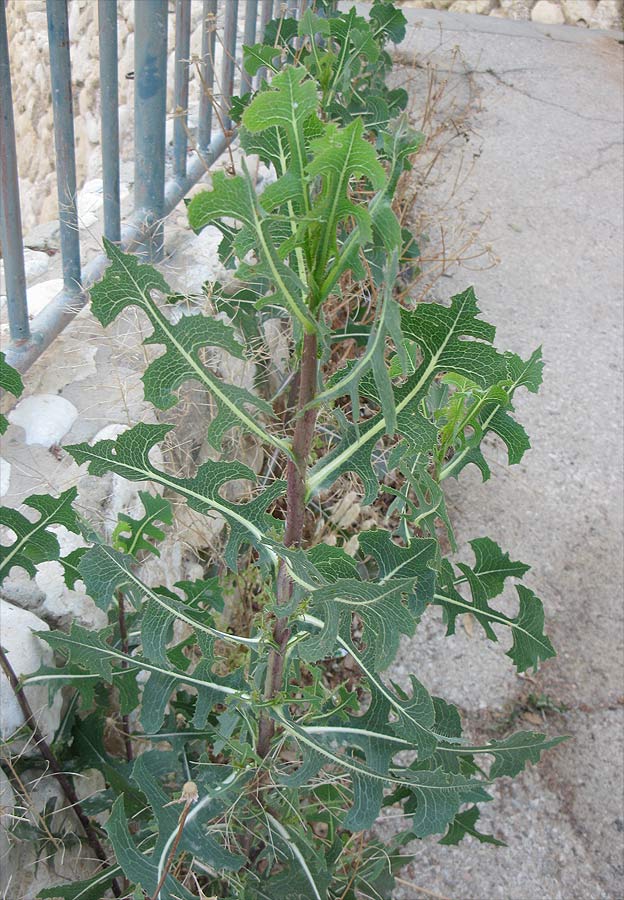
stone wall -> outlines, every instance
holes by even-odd
[[[623,29],[624,0],[397,0],[402,7],[444,10],[452,12],[487,15],[518,20],[529,20],[545,25],[567,24],[598,29]]]
[[[22,209],[22,222],[25,233],[39,224],[57,219],[57,206],[52,111],[51,107],[45,0],[8,0],[7,10]],[[69,0],[69,23],[73,72],[77,175],[79,188],[101,175],[97,3],[93,0]],[[621,28],[623,0],[398,0],[404,7],[437,9],[532,20],[548,24],[567,23],[595,28]],[[134,67],[134,29],[133,0],[116,0],[118,11],[120,130],[122,160],[130,161],[132,154],[133,102],[133,81],[128,77]],[[202,2],[194,0],[192,7],[191,59],[200,57]],[[172,110],[174,15],[169,16],[168,109]],[[192,65],[190,89],[191,105],[198,100],[199,80]],[[171,14],[175,4],[170,0]]]
[[[53,118],[51,100],[45,0],[8,0],[7,15],[23,226],[25,233],[41,223],[56,220],[58,213],[54,159]],[[101,175],[100,132],[99,57],[97,11],[97,0],[69,0],[69,20],[75,124],[76,160],[78,188]],[[130,76],[134,68],[134,0],[116,0],[118,9],[119,101],[121,159],[130,161],[132,157],[133,113],[133,82]],[[167,109],[173,111],[173,91],[175,28],[174,3],[170,0]],[[192,2],[191,59],[198,59],[201,51],[202,2]],[[190,80],[190,105],[197,104],[200,81],[192,65]],[[170,117],[168,124],[170,134],[173,121]],[[217,70],[221,54],[217,49]]]

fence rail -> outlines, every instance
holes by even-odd
[[[135,16],[134,84],[134,211],[122,226],[120,198],[120,150],[119,146],[117,10],[116,0],[98,0],[99,53],[104,236],[127,250],[134,250],[155,261],[162,257],[165,219],[235,137],[227,113],[236,87],[243,93],[252,88],[252,80],[239,64],[242,44],[254,44],[258,30],[262,31],[273,17],[300,15],[315,0],[195,0],[202,3],[202,44],[199,71],[201,84],[196,145],[189,156],[188,108],[190,63],[191,0],[175,0],[175,39],[173,156],[170,179],[166,179],[167,49],[168,0],[134,0]],[[31,322],[28,312],[5,0],[0,0],[0,239],[5,276],[10,341],[7,350],[7,362],[24,373],[86,303],[88,289],[102,275],[108,259],[101,253],[81,269],[77,195],[68,6],[68,0],[46,0],[62,264],[63,288]],[[217,39],[223,48],[219,86],[221,114],[213,115]]]

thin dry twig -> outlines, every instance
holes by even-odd
[[[0,646],[0,665],[15,695],[24,716],[25,724],[31,731],[40,753],[47,761],[54,776],[83,828],[86,837],[98,859],[108,866],[108,858],[96,832],[87,816],[84,812],[74,788],[67,776],[62,770],[48,743],[39,728],[35,717],[23,690],[3,648]],[[112,883],[112,889],[115,897],[121,897],[121,890],[115,878]]]

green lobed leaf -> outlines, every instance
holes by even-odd
[[[317,616],[323,620],[323,626],[319,633],[311,636],[302,644],[299,652],[304,660],[315,661],[330,655],[334,649],[338,634],[350,642],[353,617],[357,616],[362,624],[362,639],[366,646],[361,655],[365,662],[377,671],[387,668],[397,653],[400,634],[413,635],[416,621],[409,609],[405,599],[413,593],[415,578],[396,578],[379,585],[350,578],[338,580],[332,584],[312,591],[309,597],[308,608],[313,616]]]
[[[228,851],[204,826],[207,822],[220,816],[226,807],[225,800],[228,794],[227,788],[208,791],[199,784],[198,798],[186,820],[178,848],[180,852],[187,852],[204,864],[219,871],[240,869],[245,859]],[[178,829],[181,805],[171,805],[170,798],[163,789],[157,776],[162,768],[162,751],[148,751],[137,758],[132,769],[132,778],[146,797],[153,811],[158,826],[158,838],[151,857],[159,869],[163,867]],[[173,754],[174,772],[179,766],[177,755]],[[225,782],[229,772],[225,769]]]
[[[6,356],[4,352],[0,352],[0,389],[7,391],[17,398],[22,394],[24,387],[22,379],[20,374],[6,362]],[[8,426],[8,419],[2,414],[0,414],[0,435],[4,434]]]
[[[111,539],[113,547],[135,558],[141,550],[159,556],[160,552],[155,544],[164,539],[166,533],[154,523],[160,522],[166,525],[172,525],[173,517],[171,503],[159,495],[152,495],[145,491],[139,491],[138,495],[146,513],[139,519],[134,519],[121,512],[118,517],[118,522]]]
[[[115,852],[115,856],[125,875],[134,883],[140,884],[143,888],[153,894],[158,884],[159,878],[158,865],[154,860],[137,849],[129,830],[128,821],[124,812],[123,795],[117,798],[113,805],[110,816],[105,825],[106,832]],[[176,880],[171,874],[167,875],[160,893],[160,900],[193,900],[193,895]]]
[[[275,713],[284,728],[298,743],[304,754],[303,768],[307,777],[311,777],[323,765],[331,764],[348,772],[352,780],[354,799],[353,806],[345,820],[345,826],[353,830],[361,830],[371,827],[379,813],[383,792],[379,785],[404,789],[411,795],[405,808],[413,817],[413,831],[418,838],[443,831],[465,802],[485,802],[491,799],[480,782],[463,776],[446,773],[441,770],[427,771],[389,767],[383,772],[390,755],[375,748],[371,756],[374,764],[379,766],[379,771],[371,766],[369,760],[365,764],[359,756],[336,752],[327,731],[321,736],[312,728],[305,728],[289,720],[284,713]]]
[[[493,837],[492,835],[479,832],[476,827],[476,823],[479,818],[480,814],[478,807],[474,806],[469,809],[455,816],[454,820],[450,823],[447,834],[438,842],[443,845],[455,845],[461,842],[465,836],[469,836],[474,837],[480,843],[485,843],[502,847],[507,846],[506,843]]]
[[[449,476],[457,477],[464,467],[472,462],[482,471],[483,480],[488,480],[490,472],[488,466],[480,451],[480,445],[486,433],[491,431],[498,435],[507,446],[508,460],[510,465],[519,463],[531,445],[524,429],[510,414],[513,410],[513,398],[516,390],[522,386],[534,393],[538,391],[542,379],[543,363],[541,357],[541,348],[538,348],[526,362],[514,353],[504,353],[504,371],[490,380],[486,386],[502,389],[502,399],[493,398],[479,407],[477,416],[470,423],[474,433],[472,437],[462,441],[462,445],[441,470],[439,476],[440,482]]]
[[[318,326],[304,302],[308,290],[298,275],[282,261],[270,232],[270,228],[273,221],[261,206],[249,174],[227,177],[222,171],[213,174],[212,189],[195,195],[188,206],[189,223],[195,231],[200,231],[206,226],[224,218],[232,218],[242,223],[254,237],[254,244],[258,258],[257,264],[244,268],[244,281],[267,278],[273,289],[273,293],[262,298],[262,305],[270,304],[287,309],[299,322],[306,331],[315,332]]]
[[[152,361],[142,377],[146,399],[160,409],[168,409],[178,402],[175,391],[188,380],[197,380],[209,391],[219,410],[208,428],[208,438],[215,449],[220,449],[223,436],[230,428],[237,426],[281,447],[285,444],[273,437],[258,422],[258,413],[271,417],[273,413],[270,404],[246,390],[223,382],[204,363],[202,355],[206,347],[217,347],[238,358],[243,358],[243,350],[232,327],[213,317],[207,316],[183,315],[174,324],[160,308],[153,297],[153,291],[170,298],[175,295],[161,274],[152,266],[140,263],[134,255],[125,253],[105,238],[105,250],[111,262],[102,279],[90,290],[92,311],[105,328],[127,307],[136,306],[146,314],[154,329],[143,343],[165,345],[165,353]],[[248,406],[257,411],[254,415],[249,413]]]
[[[472,614],[490,640],[497,641],[498,637],[493,626],[500,625],[510,628],[512,636],[512,646],[507,654],[513,661],[518,671],[523,672],[532,666],[535,670],[540,662],[556,655],[549,638],[544,634],[544,612],[541,600],[529,589],[521,585],[516,585],[519,602],[519,611],[517,617],[511,617],[492,608],[487,601],[501,594],[506,577],[521,577],[529,569],[524,564],[510,561],[508,553],[504,554],[496,544],[488,539],[479,539],[472,543],[477,561],[475,569],[461,562],[458,567],[463,576],[456,579],[448,562],[444,567],[434,598],[434,603],[443,608],[448,634],[454,634],[457,615],[468,612]],[[473,601],[467,601],[454,586],[465,582],[470,586]]]
[[[78,464],[89,463],[89,473],[96,475],[114,472],[131,481],[149,480],[175,491],[186,499],[190,507],[206,515],[217,513],[223,516],[229,525],[230,532],[224,558],[229,567],[236,571],[239,548],[249,542],[263,554],[263,536],[272,532],[279,534],[281,523],[265,511],[283,493],[284,483],[279,481],[274,482],[255,498],[244,503],[234,503],[223,498],[219,492],[228,482],[239,479],[255,481],[256,476],[248,467],[236,462],[220,462],[208,461],[202,464],[192,478],[179,478],[157,469],[149,460],[150,450],[164,439],[173,426],[166,425],[150,425],[141,423],[113,440],[103,440],[92,446],[86,443],[68,446],[67,450]]]
[[[36,566],[43,562],[60,559],[60,548],[56,535],[47,529],[53,525],[61,525],[77,535],[81,531],[72,504],[78,494],[75,487],[65,491],[56,498],[49,495],[32,495],[24,501],[24,505],[40,514],[34,523],[16,509],[5,507],[0,508],[0,524],[11,530],[15,535],[14,541],[8,545],[0,544],[0,582],[7,577],[14,566],[22,568],[33,578],[36,573]]]
[[[473,289],[469,288],[461,294],[453,296],[450,308],[434,303],[421,303],[413,311],[401,310],[401,323],[404,336],[418,344],[423,361],[402,386],[395,388],[395,405],[397,416],[397,430],[404,435],[416,452],[423,453],[434,450],[438,430],[421,414],[419,406],[437,372],[454,371],[484,385],[504,372],[504,357],[491,346],[495,331],[493,327],[477,317],[479,311]],[[371,454],[386,429],[385,414],[381,411],[358,429],[349,424],[339,445],[313,467],[308,482],[309,492],[315,492],[329,486],[340,475],[353,471],[361,477],[365,486],[364,504],[371,503],[379,492],[379,482],[371,467]]]

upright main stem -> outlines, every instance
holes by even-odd
[[[297,419],[292,443],[293,458],[288,461],[287,474],[287,504],[284,543],[290,547],[300,546],[302,541],[305,511],[306,477],[308,462],[316,420],[316,410],[308,406],[315,397],[317,378],[317,339],[315,334],[306,333],[304,337],[299,377],[299,393],[297,407]],[[273,637],[277,647],[270,652],[265,682],[265,699],[272,699],[281,688],[284,663],[284,652],[290,636],[289,619],[285,616],[276,618],[273,630]],[[258,755],[264,756],[268,755],[275,722],[263,713],[259,724]],[[277,582],[277,605],[286,605],[291,598],[292,584],[285,567],[281,562]]]

